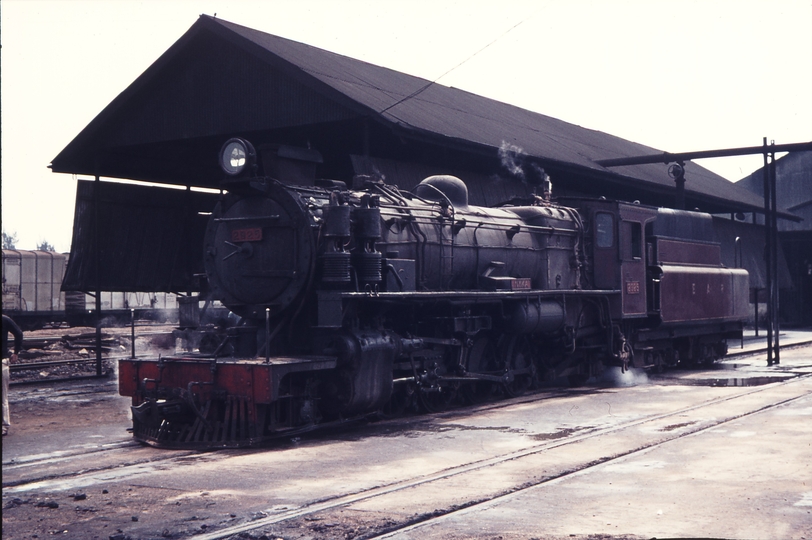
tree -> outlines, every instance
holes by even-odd
[[[10,234],[9,235],[4,229],[2,232],[2,249],[15,249],[18,239],[16,231]]]
[[[39,244],[37,246],[37,250],[54,252],[56,251],[55,247],[46,240],[44,240]]]

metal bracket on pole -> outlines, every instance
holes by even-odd
[[[674,179],[676,185],[675,204],[675,208],[681,210],[685,210],[685,164],[683,160],[678,160],[668,167],[668,173],[671,178]]]

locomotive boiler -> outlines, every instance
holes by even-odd
[[[517,395],[540,382],[566,377],[582,380],[609,365],[651,367],[711,361],[726,352],[726,339],[739,337],[747,310],[747,272],[722,267],[709,216],[597,199],[552,200],[546,175],[539,186],[543,194],[496,208],[470,206],[465,182],[450,175],[429,176],[408,193],[375,178],[355,177],[352,187],[335,180],[316,180],[314,171],[321,158],[314,150],[268,145],[257,150],[244,139],[231,139],[220,150],[223,196],[211,215],[204,239],[203,255],[210,298],[218,299],[240,318],[210,350],[154,359],[120,361],[120,393],[133,398],[134,436],[141,441],[161,446],[219,447],[255,445],[269,438],[376,413],[395,413],[409,409],[436,410],[459,401],[474,402],[500,395]]]

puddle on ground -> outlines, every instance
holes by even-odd
[[[681,379],[677,380],[677,384],[681,384],[695,386],[728,387],[745,387],[760,386],[785,381],[789,379],[795,378],[795,376],[756,376],[752,377],[730,378]]]

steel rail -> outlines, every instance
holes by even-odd
[[[692,411],[735,400],[812,377],[812,374],[805,374],[741,392],[733,396],[725,396],[650,417],[637,419],[607,427],[588,430],[572,436],[531,446],[525,449],[462,465],[442,472],[410,479],[350,495],[338,496],[328,500],[298,508],[285,513],[196,537],[202,539],[219,539],[227,536],[330,509],[462,474],[559,447],[610,434],[629,428],[677,416]],[[27,486],[62,478],[93,475],[108,470],[140,466],[146,463],[180,460],[198,452],[190,450],[179,455],[174,452],[170,455],[161,453],[160,457],[141,459],[83,470],[80,474],[69,472],[62,474],[50,474],[2,483],[4,488],[10,487],[15,492],[25,491]],[[67,461],[81,457],[88,453],[123,452],[141,445],[132,440],[108,444],[96,449],[79,449],[53,453],[43,456],[25,456],[3,464],[4,471],[9,472],[21,468]],[[554,389],[535,393],[522,397],[463,408],[468,411],[477,412],[499,409],[514,405],[536,402],[554,397],[567,395],[565,391]],[[781,405],[786,402],[780,402],[724,419],[712,425],[705,426],[663,441],[665,443],[677,438],[704,431],[725,423]],[[395,418],[391,422],[402,422],[406,424],[423,421],[427,417],[437,416],[454,410],[408,418]],[[212,459],[227,459],[229,455],[211,453]],[[621,456],[615,456],[609,459],[617,459],[643,450],[635,449]],[[758,351],[742,351],[741,356],[758,354]],[[804,344],[793,344],[786,348],[800,347]],[[538,484],[553,480],[548,478]],[[566,477],[571,472],[560,475]]]
[[[674,441],[698,435],[728,423],[732,422],[807,398],[811,394],[804,394],[769,404],[754,410],[720,420],[704,426],[695,428],[668,438],[650,443],[625,451],[619,452],[609,457],[557,474],[553,474],[538,481],[528,483],[514,489],[510,489],[499,495],[479,501],[474,501],[469,504],[446,511],[434,512],[427,517],[419,517],[410,523],[394,527],[382,534],[366,538],[369,540],[380,540],[391,538],[395,535],[422,527],[426,525],[443,519],[448,516],[459,514],[474,508],[500,501],[505,500],[533,489],[577,475],[629,457],[645,453]],[[802,377],[809,378],[810,374]]]
[[[130,439],[113,443],[109,443],[95,447],[53,452],[48,454],[37,454],[33,456],[24,456],[15,458],[12,460],[2,462],[3,470],[7,472],[22,468],[65,461],[77,457],[81,457],[91,453],[105,452],[140,446],[136,441]],[[3,483],[3,488],[7,485]]]
[[[77,359],[72,359],[53,361],[35,362],[31,362],[12,364],[9,366],[11,372],[15,372],[33,370],[49,367],[59,366],[77,363],[82,363],[95,362],[95,358],[81,358]]]
[[[785,380],[734,395],[718,398],[665,413],[621,423],[613,426],[585,431],[579,434],[478,461],[443,470],[439,472],[405,480],[347,495],[341,495],[271,516],[204,534],[195,535],[196,540],[222,540],[238,534],[366,500],[497,465],[560,447],[631,428],[744,397],[812,377],[812,373]],[[480,504],[488,503],[546,483],[663,445],[674,440],[706,431],[727,423],[783,405],[810,396],[806,394],[767,405],[754,410],[717,420],[709,424],[622,452],[583,466],[512,489],[508,489],[506,493],[451,510],[440,515],[409,522],[396,528],[392,528],[376,538],[386,538],[393,534],[405,531],[443,516]],[[525,401],[510,400],[498,403],[503,406]]]
[[[62,478],[71,478],[91,476],[100,472],[111,470],[117,470],[128,467],[141,467],[148,463],[182,461],[192,455],[199,455],[198,451],[190,450],[178,453],[174,452],[170,455],[161,454],[146,458],[134,459],[128,462],[94,467],[83,467],[79,475],[74,471],[61,474],[49,474],[16,480],[2,482],[3,491],[8,493],[24,491],[43,482],[56,481]],[[43,457],[38,459],[30,459],[24,462],[3,464],[4,475],[20,468],[51,464],[84,457],[90,453],[96,454],[117,452],[127,455],[133,448],[143,446],[135,441],[126,441],[103,448],[86,450],[82,453],[73,453],[62,456]]]

